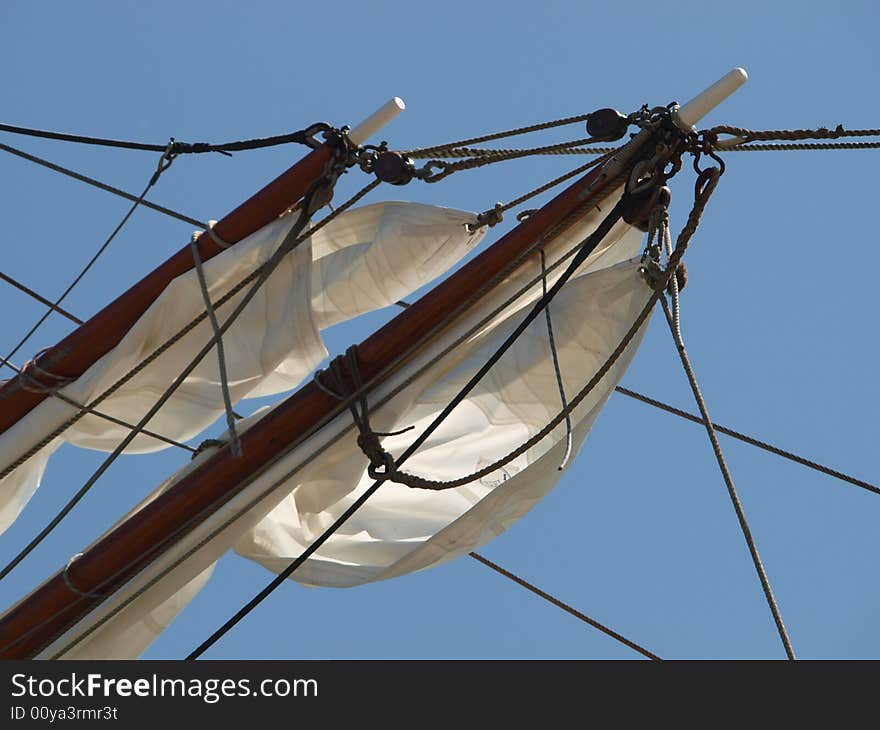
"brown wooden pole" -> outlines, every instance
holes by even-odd
[[[118,344],[131,327],[156,299],[172,280],[194,268],[192,250],[187,245],[54,346],[41,354],[36,363],[44,370],[66,378],[78,378],[101,357]],[[322,175],[330,157],[330,146],[325,144],[315,149],[214,225],[214,231],[222,241],[232,244],[239,242],[276,218],[303,197],[310,186]],[[49,395],[21,389],[18,378],[13,378],[0,387],[0,434],[15,424]],[[208,235],[203,233],[198,240],[198,247],[203,262],[224,250]]]
[[[85,598],[82,593],[113,593],[173,542],[182,529],[191,530],[212,512],[243,489],[249,477],[322,424],[331,412],[339,409],[339,402],[309,382],[240,436],[244,458],[232,458],[228,448],[222,448],[175,485],[105,535],[70,566],[66,577],[80,592],[71,591],[62,571],[54,575],[0,617],[0,660],[33,657],[101,602],[102,598]],[[451,321],[462,303],[528,251],[537,239],[570,221],[571,213],[605,197],[620,179],[620,167],[611,175],[608,167],[599,167],[581,178],[490,247],[362,342],[357,348],[360,370],[365,382],[387,373],[400,364],[414,341],[419,340],[439,322]],[[643,133],[627,147],[631,152],[646,145],[650,138]]]

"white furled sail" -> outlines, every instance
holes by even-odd
[[[366,474],[367,460],[358,446],[350,415],[346,410],[251,480],[242,490],[48,647],[39,657],[76,659],[138,656],[170,620],[170,615],[194,595],[217,559],[230,548],[278,573],[304,551],[373,482]],[[291,578],[309,585],[345,587],[393,577],[437,565],[483,545],[516,522],[557,484],[565,448],[566,426],[560,425],[545,439],[496,472],[480,480],[446,491],[421,491],[387,481]],[[545,321],[539,316],[481,382],[402,468],[432,480],[454,479],[487,465],[513,451],[546,425],[562,408]],[[414,426],[412,431],[383,439],[384,448],[398,455],[490,356],[541,293],[540,264],[537,255],[439,333],[434,341],[369,393],[372,427],[379,432]],[[555,339],[566,395],[573,398],[606,362],[650,299],[651,290],[640,273],[641,233],[619,222],[550,305]],[[611,368],[571,414],[575,452],[634,355],[647,321]],[[549,287],[565,267],[552,268],[594,229],[603,214],[597,210],[545,246]],[[206,453],[169,479],[157,492],[167,489],[207,457]],[[528,291],[511,304],[511,296],[526,285]],[[266,413],[252,415],[251,424]]]
[[[390,202],[371,205],[343,213],[287,255],[223,337],[231,400],[275,394],[295,387],[327,354],[319,333],[322,328],[390,304],[421,287],[458,262],[484,236],[485,228],[470,231],[466,225],[477,222],[473,213],[414,203]],[[60,392],[79,403],[89,403],[203,311],[204,305],[195,270],[176,278],[114,348]],[[111,452],[130,431],[99,417],[87,414],[0,481],[0,532],[10,525],[36,490],[52,453],[65,441],[78,446]],[[137,423],[214,333],[206,319],[99,405],[100,411],[129,423]],[[213,354],[204,359],[150,422],[148,429],[179,442],[192,438],[223,414],[218,360]],[[270,224],[203,264],[211,300],[216,301],[272,256],[297,217],[291,214]],[[48,398],[0,437],[0,470],[8,466],[77,412],[75,408],[56,398]],[[125,449],[128,454],[166,449],[169,444],[142,433]],[[242,291],[217,310],[221,323],[244,295]]]

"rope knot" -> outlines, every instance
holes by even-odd
[[[477,225],[473,226],[473,230],[483,226],[493,227],[503,221],[504,206],[501,202],[497,202],[493,208],[483,212],[477,216]]]
[[[367,470],[369,476],[376,481],[382,481],[392,476],[396,470],[394,457],[382,447],[377,433],[373,432],[361,431],[357,439],[357,444],[368,459],[370,463]]]

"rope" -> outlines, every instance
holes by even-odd
[[[436,183],[454,173],[463,170],[474,169],[488,165],[520,158],[539,155],[558,154],[575,146],[590,142],[593,138],[587,138],[542,147],[502,152],[495,154],[486,154],[452,163],[437,159],[430,160],[421,171],[416,172],[416,177],[428,183]],[[439,172],[432,172],[437,168]]]
[[[221,389],[232,454],[237,458],[241,458],[243,454],[236,428],[232,402],[230,397],[225,353],[220,325],[217,318],[214,306],[211,300],[201,258],[197,244],[198,234],[194,234],[190,244],[202,297],[213,332],[214,339],[216,343]],[[206,229],[212,238],[219,239],[213,229],[212,225]]]
[[[568,406],[554,336],[549,301],[544,310],[547,328],[549,345],[562,407],[566,412]],[[566,433],[566,448],[558,470],[562,471],[569,460],[572,449],[572,426],[570,413],[566,413],[565,419]],[[542,296],[547,297],[546,261],[543,248],[540,253],[542,280]]]
[[[695,201],[685,226],[679,235],[673,255],[667,263],[667,269],[656,285],[649,300],[617,347],[590,381],[568,405],[573,410],[604,376],[620,356],[641,327],[659,299],[681,260],[699,223],[708,200],[717,185],[719,170],[713,167],[701,172],[695,188]],[[338,530],[384,483],[385,479],[376,481],[368,488],[317,538],[295,559],[229,619],[186,657],[190,660],[198,658],[264,600],[288,578]],[[393,464],[396,470],[426,440],[450,410],[448,405]],[[530,440],[539,440],[552,430],[564,417],[564,411],[555,417],[545,429]],[[580,248],[574,257],[584,250]],[[498,468],[497,463],[493,467],[493,471]]]
[[[162,173],[170,167],[174,158],[170,153],[171,143],[169,143],[162,155],[155,170],[143,191],[133,203],[121,220],[85,266],[64,291],[54,302],[52,307],[39,319],[4,359],[7,363],[27,342],[51,314],[55,307],[59,305],[77,285],[97,261],[122,229],[135,211],[140,205],[151,188],[155,185]]]
[[[880,488],[872,484],[775,446],[719,424],[716,421],[713,425],[716,431],[768,452],[824,474],[859,487],[876,494],[880,495]],[[704,421],[698,416],[663,402],[624,387],[619,386],[614,389],[619,393],[695,423],[705,425]]]
[[[207,312],[203,312],[163,343],[91,402],[90,406],[95,407],[112,395],[169,349],[207,318]],[[55,438],[80,419],[88,411],[82,410],[66,421],[23,454],[14,462],[0,470],[0,479],[2,479],[34,455]],[[277,266],[277,261],[270,259],[238,283],[228,292],[214,303],[214,307],[218,308],[238,294],[247,286],[261,277],[269,267]],[[354,196],[345,204],[310,229],[309,236],[331,221],[338,214],[347,209],[357,202],[367,193],[378,185],[378,181],[373,181]],[[209,344],[208,351],[213,345],[213,340]],[[297,244],[307,236],[296,241]]]
[[[181,565],[249,510],[261,501],[304,466],[315,460],[335,442],[328,441],[311,452],[296,466],[267,486],[260,494],[226,518],[216,527],[139,588],[122,600],[80,635],[55,653],[52,658],[58,658],[96,631],[172,571]],[[541,281],[539,275],[526,283],[492,311],[395,387],[377,403],[377,407],[381,407],[406,388],[431,367],[469,339]],[[480,289],[458,306],[452,316],[458,316],[471,307],[486,293],[502,281],[534,251],[557,235],[575,218],[583,214],[583,208],[595,206],[596,201],[580,206],[555,227],[543,235],[526,251],[483,285]],[[191,526],[215,513],[217,506],[206,509],[187,524],[181,524],[164,544],[172,543],[190,530]],[[547,271],[553,271],[577,253],[583,241],[568,250],[560,259],[549,266]],[[408,355],[421,346],[441,328],[439,324],[412,343]],[[126,566],[102,581],[98,588],[108,585],[131,566]],[[40,627],[36,626],[1,649],[10,648]],[[345,408],[345,404],[328,414],[323,423],[331,421]],[[298,441],[290,443],[285,451],[276,458],[279,459],[298,445]],[[362,500],[342,518],[344,522],[366,500]],[[300,558],[304,560],[323,544],[323,540]],[[341,430],[338,439],[354,429],[353,423]],[[241,485],[250,484],[259,474],[254,474]],[[384,374],[378,374],[367,386],[372,386]],[[299,566],[289,566],[288,576]],[[157,544],[155,552],[163,547]]]
[[[2,272],[0,272],[0,278],[14,287],[78,325],[82,325],[84,321],[47,299],[28,287]]]
[[[172,218],[200,228],[206,228],[206,223],[166,207],[158,205],[120,189],[51,162],[39,157],[24,152],[8,145],[0,143],[0,149],[11,154],[92,186],[96,188],[130,201],[139,201],[140,206],[149,208]]]
[[[791,660],[795,659],[794,651],[756,545],[747,521],[722,450],[719,443],[681,335],[679,319],[678,289],[676,280],[673,276],[669,282],[672,288],[672,312],[664,297],[661,302],[683,366],[698,406],[717,461],[758,576],[787,656]]]
[[[577,142],[570,142],[563,146],[555,145],[549,147],[529,148],[505,148],[491,149],[466,147],[450,149],[438,154],[411,153],[403,152],[406,156],[412,159],[428,159],[436,157],[447,158],[460,158],[490,156],[513,154],[525,156],[529,154],[546,155],[597,155],[606,154],[617,149],[612,147],[591,146],[585,147],[577,146]],[[589,140],[583,140],[585,144]]]
[[[67,396],[58,389],[48,388],[45,390],[50,396],[58,399],[78,409],[84,410],[89,414],[128,429],[133,429],[136,427],[128,422],[105,413],[83,404]],[[196,451],[191,446],[149,430],[143,429],[141,434],[151,437],[168,444],[191,452]],[[5,363],[17,373],[21,374],[23,372],[10,363]],[[62,376],[59,376],[43,371],[49,377],[58,379]]]
[[[523,203],[588,170],[603,163],[620,148],[608,148],[607,152],[603,153],[601,157],[593,160],[566,173],[524,194],[502,206],[502,212],[505,212]]]
[[[345,355],[335,359],[327,369],[316,373],[315,380],[319,385],[324,372],[333,376],[334,386],[343,392],[336,396],[341,399],[348,394],[345,389],[347,384],[340,372],[344,357],[349,370],[348,374],[355,385],[350,406],[354,420],[360,432],[357,443],[371,462],[367,473],[378,482],[388,480],[414,488],[430,490],[445,490],[469,484],[505,466],[526,452],[550,433],[560,420],[566,417],[602,378],[594,378],[578,398],[562,410],[560,417],[506,456],[471,474],[452,480],[431,480],[397,470],[398,465],[416,450],[467,396],[556,295],[622,215],[624,204],[622,198],[585,241],[554,285],[538,300],[530,311],[489,358],[397,460],[383,449],[376,433],[369,428],[368,409],[357,363],[356,346],[349,348]],[[603,376],[636,333],[637,328],[631,331],[611,361],[601,371]],[[359,400],[360,414],[355,405]]]
[[[244,295],[233,311],[219,329],[219,335],[224,334],[250,302],[284,257],[304,240],[363,197],[368,192],[378,185],[378,181],[373,181],[308,231],[303,232],[312,213],[310,200],[313,191],[326,192],[321,188],[322,178],[312,188],[305,198],[297,219],[278,248],[267,261],[215,303],[215,308],[220,306],[253,281],[253,285]],[[4,578],[42,542],[84,496],[205,357],[215,346],[217,334],[215,334],[129,433],[105,459],[95,472],[38,535],[0,571],[0,581]],[[95,407],[147,366],[208,316],[205,311],[162,345],[96,398],[89,406]],[[0,480],[20,465],[84,415],[81,410],[0,473]],[[337,164],[331,159],[325,178]]]
[[[541,589],[475,552],[470,552],[469,556],[498,573],[539,596],[550,603],[600,631],[608,636],[634,650],[649,659],[658,661],[662,658],[618,633],[551,595]]]
[[[880,136],[880,129],[845,130],[842,124],[832,130],[827,128],[807,129],[790,129],[757,131],[746,128],[727,125],[718,125],[705,131],[713,140],[712,145],[715,149],[727,151],[783,151],[861,149],[880,149],[880,142],[835,142],[825,143],[801,142],[805,140],[835,140],[843,138]],[[753,142],[770,142],[778,140],[796,142],[792,144],[749,144]],[[718,134],[732,135],[730,139],[717,141]]]
[[[476,225],[467,224],[470,231],[474,231],[484,225],[491,227],[501,222],[504,213],[568,180],[581,174],[592,168],[604,163],[619,148],[612,148],[610,151],[597,158],[537,187],[505,204],[499,202],[492,208],[478,215]]]
[[[80,636],[58,651],[53,658],[62,655],[102,626],[173,570],[183,563],[230,525],[242,514],[258,503],[304,465],[314,460],[332,444],[326,443],[305,457],[305,460],[275,481],[234,514],[227,518],[223,522],[154,577],[121,602]],[[291,563],[280,578],[275,580],[260,594],[263,598],[294,572],[341,524],[363,504],[370,495],[366,494],[311,546],[297,559]],[[450,346],[446,348],[416,373],[413,377],[417,377],[422,372],[463,342],[476,331],[540,280],[536,278],[528,283]],[[689,223],[679,237],[679,247],[685,247],[697,225],[709,193],[715,188],[713,184],[704,186],[704,200],[696,205],[689,218]],[[405,382],[399,385],[380,402],[380,406],[407,386],[412,378],[408,378]],[[551,266],[551,271],[576,252],[576,248],[572,248],[562,259]],[[213,641],[204,644],[189,656],[194,658],[203,652]],[[626,389],[618,388],[620,392],[636,397],[640,395]],[[177,534],[182,534],[187,531],[188,525],[181,525]],[[259,595],[249,606],[255,605],[262,599]],[[5,648],[19,642],[23,637],[18,637]],[[117,575],[106,577],[105,582],[111,582]],[[348,426],[340,435],[348,432],[354,426]],[[468,306],[473,302],[465,302],[462,307]],[[231,620],[227,622],[230,626],[237,621]],[[399,302],[400,306],[407,306],[406,302]],[[378,485],[374,485],[370,493],[374,492]],[[238,612],[243,616],[248,610]],[[335,417],[336,411],[328,417]],[[290,448],[294,448],[297,444],[291,444]],[[548,237],[556,234],[555,230]],[[494,285],[494,280],[489,285]],[[506,271],[501,274],[506,275]]]
[[[880,129],[845,130],[842,124],[832,130],[827,128],[807,129],[789,129],[756,131],[746,128],[727,125],[718,125],[706,131],[716,135],[726,134],[743,139],[743,143],[754,141],[790,140],[795,141],[817,139],[836,139],[854,137],[880,136]]]
[[[429,154],[435,156],[440,152],[512,136],[517,136],[529,133],[580,122],[585,122],[591,114],[582,114],[503,131],[434,146],[407,151],[408,156]]]
[[[312,146],[312,135],[330,127],[324,124],[316,124],[306,129],[286,134],[263,138],[217,144],[176,142],[172,139],[171,153],[175,155],[214,152],[227,155],[231,152],[249,150],[291,143],[297,143]],[[49,131],[6,124],[0,124],[0,131],[21,135],[84,144],[147,151],[164,152],[168,145],[162,145],[102,138]]]
[[[871,149],[880,149],[880,142],[854,142],[850,143],[805,143],[783,144],[752,144],[715,147],[725,152],[758,151],[795,151],[818,150]]]

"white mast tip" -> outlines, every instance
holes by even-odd
[[[695,131],[695,125],[704,117],[747,81],[748,75],[744,68],[736,67],[708,88],[678,109],[674,116],[674,121],[683,131],[690,132]]]
[[[349,133],[348,137],[354,144],[359,145],[363,144],[366,140],[379,131],[385,126],[396,118],[405,108],[405,103],[398,97],[394,97],[366,119],[352,129]]]

